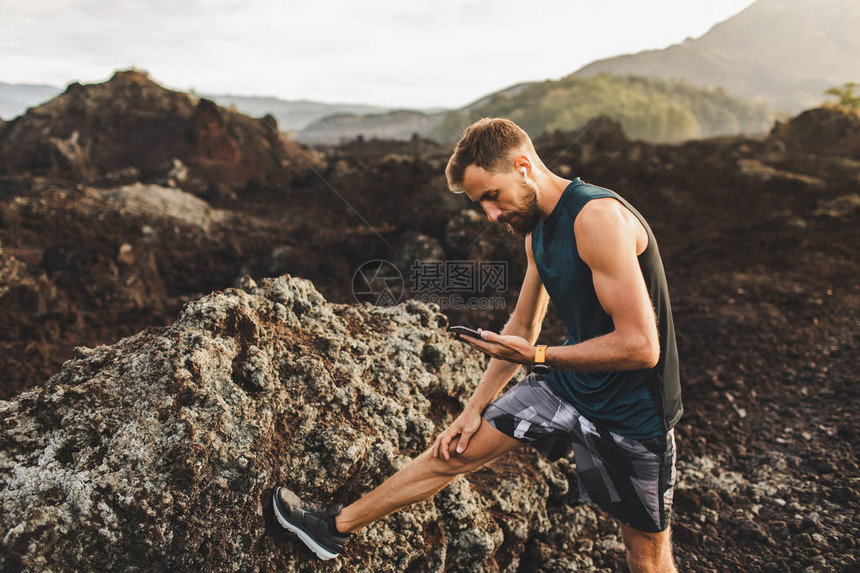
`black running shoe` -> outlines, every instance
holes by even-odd
[[[273,489],[273,505],[274,513],[279,523],[285,528],[296,533],[304,543],[322,559],[326,560],[331,559],[339,555],[347,541],[351,538],[352,534],[338,532],[335,523],[335,516],[340,513],[342,506],[337,504],[322,507],[303,501],[294,492],[282,487]]]

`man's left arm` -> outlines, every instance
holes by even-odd
[[[620,209],[625,209],[616,200],[605,201],[592,201],[584,207],[575,221],[574,228],[580,256],[591,269],[595,291],[603,309],[613,320],[614,328],[611,332],[573,345],[547,347],[545,361],[555,369],[577,371],[615,371],[651,368],[657,364],[660,352],[656,318],[637,258],[637,229]],[[534,362],[534,348],[520,337],[509,337],[486,331],[483,341],[476,341],[473,345],[491,356],[525,364]]]

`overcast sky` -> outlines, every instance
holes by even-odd
[[[456,107],[517,82],[559,78],[598,58],[662,47],[704,34],[711,26],[750,5],[753,0],[577,0],[555,1],[469,0],[437,0],[421,2],[398,0],[331,1],[321,0],[0,0],[0,81],[10,83],[45,83],[63,87],[72,80],[87,83],[107,80],[115,69],[136,67],[147,70],[156,81],[170,88],[215,94],[272,95],[285,99],[311,99],[329,102],[367,103],[397,107]]]

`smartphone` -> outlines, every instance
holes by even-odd
[[[481,333],[474,329],[465,326],[458,325],[454,326],[451,326],[447,329],[451,332],[458,335],[463,335],[472,337],[477,338],[482,338]]]

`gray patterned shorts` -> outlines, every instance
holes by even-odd
[[[596,425],[584,417],[570,404],[551,391],[541,377],[532,373],[488,406],[482,417],[498,430],[536,448],[542,454],[554,461],[573,449],[581,498],[595,503],[617,520],[638,530],[648,532],[661,532],[668,526],[676,477],[674,429],[657,438],[638,440],[622,436]]]

